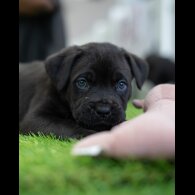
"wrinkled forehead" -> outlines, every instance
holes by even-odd
[[[100,78],[103,82],[103,80],[107,80],[108,78],[121,77],[125,77],[126,81],[130,81],[131,77],[130,70],[129,66],[122,54],[115,52],[99,52],[95,51],[97,52],[89,52],[84,55],[77,61],[72,70],[71,78],[74,80],[75,79],[81,75],[88,74],[86,73],[91,73],[93,77],[98,78]]]

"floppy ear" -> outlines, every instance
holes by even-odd
[[[70,73],[73,65],[80,55],[81,53],[78,46],[73,46],[66,49],[61,50],[61,51],[50,56],[45,60],[45,66],[47,73],[55,85],[58,90],[61,90],[66,87],[67,82],[69,78]]]
[[[143,60],[135,55],[130,53],[126,51],[125,52],[125,57],[130,67],[130,71],[131,70],[134,77],[136,81],[137,86],[140,90],[144,82],[147,78],[148,77],[149,67],[146,61]]]

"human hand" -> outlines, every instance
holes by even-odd
[[[135,101],[134,104],[138,107],[142,107],[145,111],[145,113],[129,121],[127,121],[115,127],[110,131],[103,132],[91,135],[82,140],[75,145],[72,151],[74,155],[87,155],[91,156],[104,155],[119,158],[124,158],[128,157],[137,158],[166,158],[170,159],[175,157],[175,86],[173,85],[163,84],[165,85],[159,85],[155,87],[149,92],[144,101]]]

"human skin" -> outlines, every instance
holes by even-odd
[[[133,119],[122,123],[120,125],[116,126],[110,131],[106,131],[89,136],[85,138],[76,144],[73,149],[73,155],[87,155],[92,156],[90,149],[94,148],[98,149],[97,155],[102,155],[119,158],[125,158],[129,157],[138,158],[158,159],[156,158],[175,159],[175,85],[171,84],[162,84],[158,85],[149,91],[145,99],[146,100],[136,100],[133,102],[136,107],[144,109],[144,113]]]

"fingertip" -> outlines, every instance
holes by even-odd
[[[134,99],[132,102],[133,105],[137,108],[144,108],[144,100]]]
[[[109,148],[110,138],[110,133],[108,132],[100,132],[102,133],[98,133],[88,136],[80,141],[74,145],[72,149],[71,154],[77,156],[96,156],[100,155],[104,152]]]

